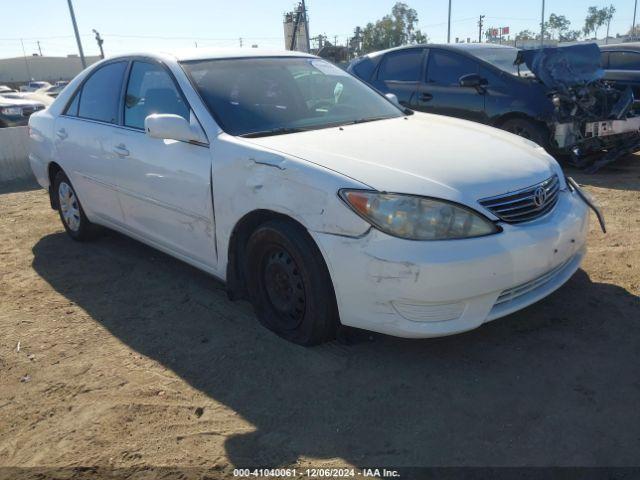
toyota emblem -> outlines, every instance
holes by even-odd
[[[541,207],[546,203],[547,199],[547,192],[545,188],[543,187],[538,187],[534,192],[533,197],[533,201],[535,206],[537,207]]]

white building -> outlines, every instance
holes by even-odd
[[[37,80],[53,82],[60,80],[69,80],[76,76],[82,70],[82,66],[79,56],[75,55],[70,55],[66,57],[32,56],[0,59],[0,84],[23,83],[33,80]],[[101,59],[97,56],[85,57],[87,66],[92,64]]]

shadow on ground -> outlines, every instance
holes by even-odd
[[[338,457],[357,465],[640,465],[640,304],[637,297],[616,285],[592,282],[582,270],[563,288],[542,303],[463,335],[422,341],[396,339],[380,335],[366,335],[352,347],[336,343],[308,349],[291,345],[259,327],[248,304],[228,302],[222,285],[211,277],[125,237],[112,233],[91,244],[77,244],[61,233],[42,238],[33,249],[35,270],[59,292],[88,312],[93,318],[131,348],[162,363],[195,388],[229,407],[254,425],[257,431],[230,437],[225,446],[230,461],[237,466],[289,464],[302,455],[321,459]]]
[[[603,188],[608,188],[618,190],[634,190],[636,191],[640,189],[640,155],[628,155],[605,167],[593,174],[586,173],[582,170],[569,166],[563,165],[563,170],[567,176],[572,176],[580,184]]]
[[[20,179],[0,182],[0,194],[3,194],[20,192],[36,190],[41,188],[37,181],[32,177],[26,179]]]

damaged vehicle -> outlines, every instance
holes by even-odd
[[[585,253],[591,202],[572,179],[566,179],[557,162],[536,143],[490,127],[453,118],[409,112],[339,68],[318,57],[297,52],[269,52],[250,49],[209,51],[200,48],[189,53],[117,56],[92,65],[71,82],[50,107],[30,117],[30,163],[37,180],[47,191],[68,235],[76,241],[92,240],[102,227],[114,229],[188,263],[224,281],[231,298],[251,300],[259,322],[282,337],[305,346],[333,339],[342,325],[406,337],[435,337],[467,331],[526,307],[561,287],[578,269]]]
[[[603,71],[600,66],[600,52],[597,45],[590,44],[522,51],[512,47],[482,44],[455,44],[451,45],[429,45],[404,47],[373,53],[353,61],[348,70],[384,93],[394,93],[402,105],[417,111],[459,117],[500,128],[532,140],[559,158],[566,158],[580,166],[596,169],[630,152],[640,149],[640,119],[632,113],[633,95],[630,88],[619,88],[603,81]]]

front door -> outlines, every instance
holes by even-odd
[[[485,111],[485,91],[474,87],[461,87],[460,78],[468,74],[479,74],[479,63],[470,58],[453,52],[436,49],[429,49],[425,81],[420,84],[416,98],[415,109],[420,111],[462,118],[483,123],[487,122]]]
[[[144,130],[144,119],[152,113],[168,113],[183,116],[197,128],[197,122],[186,101],[163,65],[149,61],[133,61],[124,98],[123,126],[112,138],[112,148],[117,154],[115,169],[118,180],[119,194],[127,228],[193,263],[213,267],[217,263],[211,184],[211,154],[203,133],[203,142],[198,144],[149,137]]]

